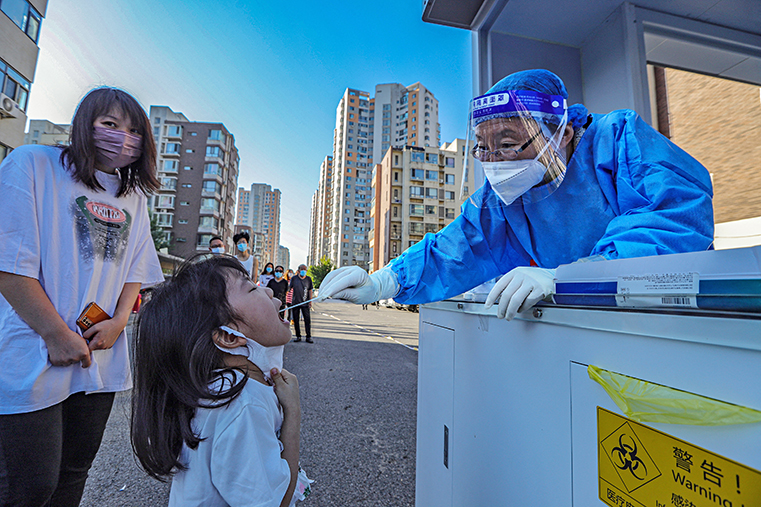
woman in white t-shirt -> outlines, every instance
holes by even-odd
[[[233,236],[233,240],[236,245],[235,256],[239,260],[251,277],[253,277],[255,272],[254,269],[255,259],[250,250],[250,237],[247,231],[243,231]]]
[[[0,503],[14,505],[78,505],[91,463],[97,452],[116,392],[131,389],[130,363],[124,329],[140,289],[164,280],[151,235],[146,195],[159,187],[156,171],[156,149],[149,119],[137,101],[122,90],[100,87],[88,93],[80,103],[73,119],[69,147],[23,146],[13,151],[0,165],[0,200],[3,212],[0,227],[0,371]],[[90,303],[95,303],[107,316],[102,322],[86,321],[81,331],[76,320]]]

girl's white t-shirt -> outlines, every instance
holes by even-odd
[[[216,408],[198,408],[192,423],[194,429],[203,439],[194,451],[183,445],[180,460],[188,469],[178,473],[173,478],[170,494],[169,506],[196,507],[238,506],[259,507],[280,505],[291,480],[289,464],[281,456],[283,446],[277,436],[283,421],[274,388],[249,379],[239,395],[227,405]]]
[[[26,145],[15,149],[0,165],[0,202],[3,208],[0,223],[0,271],[37,279],[58,313],[71,330],[80,333],[75,321],[88,303],[95,302],[109,315],[113,315],[124,284],[137,282],[146,288],[164,280],[151,235],[145,194],[138,191],[116,198],[120,177],[98,171],[96,177],[106,191],[94,191],[75,181],[60,162],[61,149],[55,147]],[[0,295],[0,414],[26,413],[55,405],[76,392],[113,392],[130,389],[132,384],[126,333],[122,332],[111,349],[92,351],[92,366],[83,369],[79,363],[64,367],[51,365],[44,340],[25,323],[4,298]]]

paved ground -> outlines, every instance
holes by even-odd
[[[369,506],[413,506],[415,489],[415,461],[417,354],[418,315],[393,309],[369,307],[365,312],[359,306],[337,303],[315,304],[312,316],[314,344],[290,343],[285,348],[285,368],[299,376],[302,403],[301,464],[314,480],[312,496],[303,503],[304,507]],[[128,422],[129,392],[117,396],[101,447],[90,474],[81,506],[162,506],[167,504],[169,486],[149,478],[137,467],[130,448]]]

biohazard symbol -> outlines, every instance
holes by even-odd
[[[621,434],[619,438],[619,446],[612,449],[611,453],[613,464],[623,471],[629,470],[634,477],[639,480],[644,480],[647,475],[647,468],[644,462],[637,455],[637,448],[636,441],[627,435]],[[643,469],[638,474],[639,468]]]
[[[610,473],[617,475],[626,491],[630,493],[661,476],[660,470],[648,452],[646,443],[641,440],[630,423],[624,418],[620,418],[627,421],[606,437],[600,443],[601,456],[605,455],[611,466]],[[607,480],[611,481],[611,476],[607,475]]]

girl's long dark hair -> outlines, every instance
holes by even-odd
[[[156,175],[156,147],[149,120],[145,112],[135,98],[121,90],[109,87],[101,87],[92,90],[84,97],[78,106],[73,119],[68,145],[61,152],[61,162],[76,180],[93,190],[105,190],[96,179],[96,151],[93,135],[93,123],[99,116],[106,115],[115,109],[120,109],[142,138],[142,154],[140,158],[125,168],[118,169],[121,176],[121,184],[116,196],[128,195],[139,188],[146,195],[152,193],[159,188],[160,183]]]
[[[266,270],[267,266],[272,266],[273,268],[273,273],[274,271],[274,265],[272,262],[268,262],[264,267],[261,274],[264,275],[268,274],[267,273]]]
[[[177,471],[187,469],[179,459],[183,442],[191,449],[196,449],[201,439],[193,430],[191,423],[198,407],[221,407],[233,400],[243,389],[247,378],[238,371],[223,367],[222,353],[212,341],[213,333],[220,327],[240,320],[227,300],[227,280],[230,274],[237,272],[249,276],[238,260],[231,256],[221,255],[198,261],[192,259],[183,264],[173,278],[155,288],[149,300],[142,306],[138,319],[136,336],[134,340],[134,386],[132,395],[131,440],[133,449],[145,471],[151,476],[163,482]],[[222,387],[211,388],[210,383],[222,379]]]

